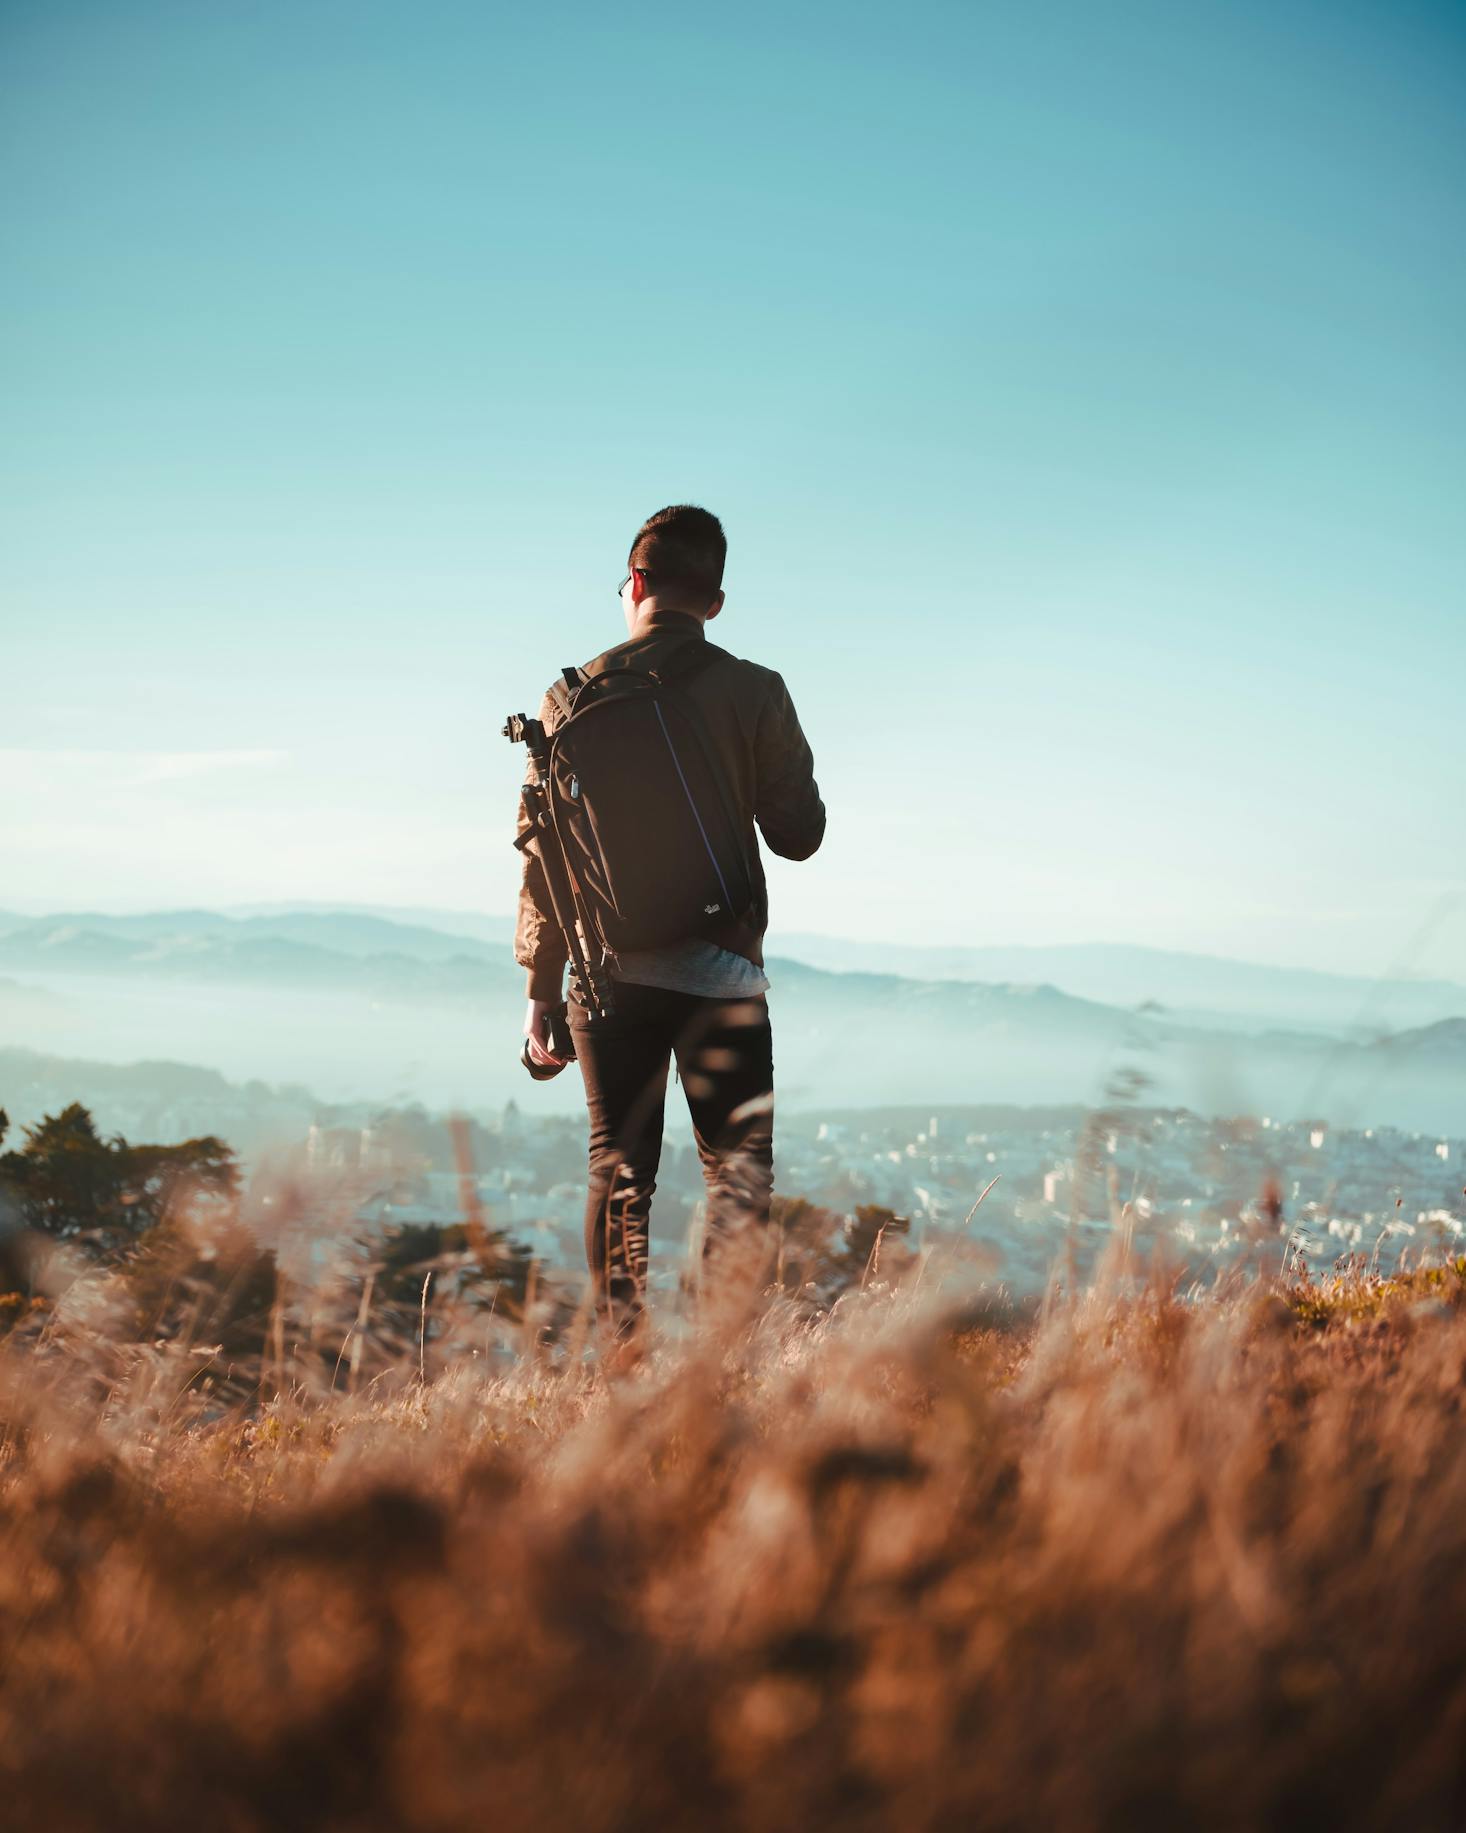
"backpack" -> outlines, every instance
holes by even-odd
[[[606,957],[709,935],[747,917],[754,902],[753,882],[732,794],[700,716],[683,689],[693,677],[732,657],[704,639],[693,639],[654,669],[622,663],[594,676],[569,667],[549,692],[563,718],[548,739],[547,801],[591,955],[597,942]]]

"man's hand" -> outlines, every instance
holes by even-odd
[[[545,1021],[548,1014],[556,1008],[554,1002],[529,999],[524,1026],[524,1035],[529,1039],[529,1052],[532,1058],[544,1068],[563,1068],[572,1059],[559,1057],[550,1051],[543,1041],[545,1033]]]

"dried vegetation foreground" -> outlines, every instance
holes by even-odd
[[[1039,1319],[868,1290],[813,1322],[783,1307],[661,1347],[616,1382],[562,1348],[501,1365],[465,1357],[425,1383],[411,1364],[353,1397],[285,1385],[263,1402],[210,1408],[195,1398],[183,1349],[140,1350],[105,1377],[74,1344],[14,1346],[0,1362],[0,1792],[13,1830],[542,1829],[1459,1827],[1466,1823],[1466,1262],[1434,1273],[1184,1302],[1163,1287],[1056,1302]]]

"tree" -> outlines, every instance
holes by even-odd
[[[258,1361],[278,1291],[275,1256],[235,1216],[223,1215],[202,1231],[169,1217],[148,1232],[122,1265],[122,1281],[135,1307],[135,1325],[147,1339],[182,1337],[216,1347],[208,1369],[218,1377],[234,1363]]]
[[[139,1235],[162,1219],[174,1197],[184,1188],[231,1199],[237,1190],[238,1168],[232,1149],[211,1135],[172,1145],[130,1145],[121,1136],[101,1137],[89,1111],[77,1102],[25,1130],[25,1146],[0,1155],[0,1190],[7,1194],[21,1224],[56,1239],[81,1239],[103,1252]]]
[[[530,1249],[510,1239],[504,1231],[475,1229],[464,1223],[406,1223],[391,1228],[368,1246],[375,1270],[375,1311],[405,1339],[417,1336],[424,1281],[432,1275],[429,1299],[450,1295],[474,1310],[493,1309],[497,1315],[516,1319],[522,1316],[532,1256]]]
[[[858,1288],[872,1278],[888,1284],[907,1270],[914,1256],[904,1237],[910,1234],[910,1221],[879,1205],[860,1205],[850,1217],[799,1198],[774,1197],[770,1220],[779,1241],[777,1268],[781,1290],[822,1310],[833,1304],[844,1292]]]
[[[882,1205],[858,1205],[846,1226],[843,1262],[854,1279],[863,1284],[868,1280],[888,1284],[895,1283],[911,1265],[914,1255],[906,1239],[911,1233],[911,1221]]]
[[[27,1236],[20,1222],[18,1206],[0,1181],[0,1325],[12,1321],[14,1312],[22,1305],[30,1284],[30,1258],[26,1250]],[[0,1108],[0,1148],[9,1129],[8,1114]]]

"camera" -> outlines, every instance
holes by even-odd
[[[562,1005],[545,1013],[539,1040],[543,1046],[559,1058],[574,1060],[575,1054],[573,1039],[568,1023],[565,1009]],[[553,1066],[540,1063],[530,1053],[530,1038],[526,1036],[520,1059],[533,1079],[540,1081],[552,1079],[567,1065],[564,1060]]]

